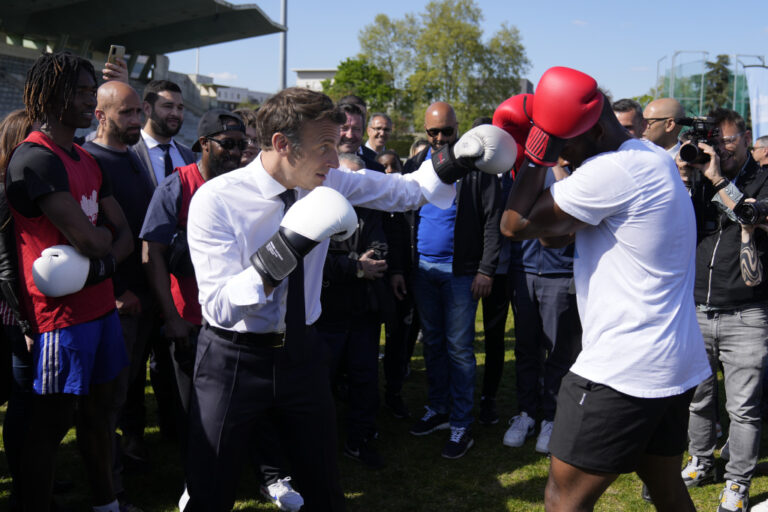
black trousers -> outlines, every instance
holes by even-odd
[[[318,326],[318,333],[327,345],[330,355],[330,382],[334,383],[341,373],[345,373],[349,400],[346,415],[346,439],[350,446],[357,447],[360,443],[373,437],[376,432],[376,416],[379,406],[378,373],[379,339],[381,327],[377,319],[371,317],[368,322],[363,321],[344,330],[340,327]]]
[[[187,488],[190,499],[183,512],[209,512],[230,511],[234,503],[240,469],[251,442],[265,423],[277,421],[290,464],[293,481],[305,500],[304,511],[344,511],[344,498],[339,482],[337,462],[337,441],[335,410],[328,378],[327,351],[313,329],[308,329],[302,358],[290,360],[284,348],[271,348],[231,342],[205,327],[200,331],[190,409],[189,442],[187,462]]]
[[[515,348],[516,366],[517,401],[519,410],[535,418],[537,407],[541,409],[542,419],[550,421],[554,420],[560,383],[581,351],[581,326],[577,309],[575,292],[571,291],[572,277],[538,275],[515,270],[511,273],[516,340]],[[546,355],[542,366],[542,352]]]
[[[504,340],[506,321],[511,300],[511,295],[508,289],[508,280],[506,274],[495,274],[493,278],[492,288],[489,296],[482,299],[483,320],[485,343],[485,368],[483,376],[482,397],[495,398],[498,390],[502,375],[505,355]]]

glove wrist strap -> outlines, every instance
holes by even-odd
[[[467,159],[462,158],[456,159],[453,153],[453,144],[446,144],[438,150],[433,152],[431,157],[434,170],[437,175],[442,182],[448,184],[452,184],[466,175],[470,171],[474,169]]]
[[[105,280],[113,275],[116,269],[117,264],[114,257],[111,253],[101,258],[90,258],[90,264],[89,273],[85,283],[85,286],[97,284]]]
[[[540,165],[551,167],[557,164],[557,160],[564,145],[566,140],[549,134],[544,131],[535,124],[531,129],[526,142],[525,153],[530,160]]]

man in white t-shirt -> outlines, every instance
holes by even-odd
[[[592,109],[597,121],[581,121],[580,134],[553,136],[562,120],[547,114],[585,100],[570,94],[572,87],[550,89],[544,76],[535,93],[532,136],[538,129],[539,144],[544,138],[547,152],[537,151],[529,135],[525,154],[543,166],[559,154],[576,170],[572,175],[544,190],[544,168],[538,165],[524,166],[509,197],[501,226],[503,234],[518,239],[543,238],[549,243],[563,242],[575,235],[574,277],[579,311],[583,327],[583,349],[561,386],[550,448],[551,466],[545,497],[547,510],[590,510],[618,474],[635,471],[647,485],[658,510],[695,510],[680,476],[681,458],[686,446],[687,412],[693,388],[710,374],[693,300],[695,229],[694,211],[673,162],[661,149],[648,142],[632,139],[618,122],[610,106],[594,85]],[[586,74],[555,67],[560,81],[585,80]],[[574,106],[572,112],[586,111],[583,104]]]

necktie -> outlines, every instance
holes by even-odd
[[[304,293],[304,271],[303,258],[299,258],[296,268],[289,274],[288,281],[287,308],[285,319],[286,327],[286,334],[285,338],[286,348],[292,360],[299,360],[302,355],[302,350],[306,325],[306,319]],[[296,202],[295,190],[289,189],[280,194],[281,199],[284,203],[286,211]]]
[[[169,151],[172,144],[158,144],[158,148],[159,147],[163,150],[164,154],[164,158],[165,174],[166,177],[173,173],[174,168],[171,156]]]

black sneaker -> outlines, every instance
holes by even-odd
[[[438,430],[444,430],[449,428],[449,421],[448,414],[441,414],[434,411],[429,406],[425,406],[426,412],[416,423],[414,423],[409,432],[413,435],[420,436],[426,435]]]
[[[387,393],[385,396],[385,404],[389,409],[392,415],[396,418],[400,419],[409,418],[410,414],[400,394],[391,394]]]
[[[384,463],[383,460],[371,441],[364,441],[356,446],[351,446],[349,442],[345,443],[344,454],[351,459],[356,460],[374,469],[379,469],[384,467]]]
[[[443,458],[453,459],[457,459],[461,457],[473,446],[474,442],[472,438],[471,433],[468,427],[455,427],[451,426],[450,428],[451,432],[450,437],[443,449],[441,454]]]
[[[484,425],[493,425],[499,422],[499,417],[496,410],[496,405],[495,398],[482,396],[480,403],[480,412],[478,416],[478,422]]]

